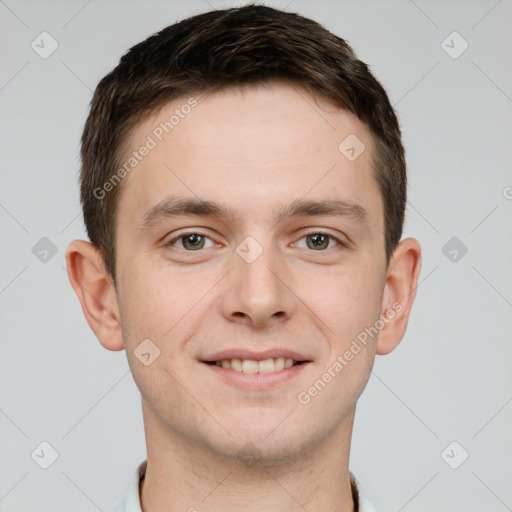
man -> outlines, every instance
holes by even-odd
[[[75,240],[68,247],[66,257],[70,279],[88,322],[102,345],[109,350],[124,350],[141,395],[148,458],[139,465],[117,511],[311,511],[366,512],[375,510],[360,490],[348,466],[356,403],[368,380],[376,354],[391,353],[405,333],[420,270],[420,247],[415,239],[401,239],[406,199],[406,167],[399,126],[384,89],[344,41],[307,18],[267,7],[251,6],[205,13],[172,25],[130,49],[97,87],[82,138],[81,201],[90,242]]]

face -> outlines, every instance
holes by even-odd
[[[173,101],[133,131],[129,140],[130,153],[152,140],[155,144],[123,181],[117,220],[117,301],[128,361],[142,396],[145,423],[217,454],[234,458],[247,443],[254,443],[262,460],[280,460],[300,454],[334,434],[342,435],[351,425],[356,402],[369,377],[375,355],[376,337],[349,353],[357,336],[376,322],[381,314],[386,271],[382,199],[371,168],[372,137],[364,125],[353,115],[290,85],[275,84],[198,96],[196,105],[186,97]],[[174,115],[172,129],[160,127]],[[287,368],[286,358],[300,363]],[[319,208],[316,202],[337,208]]]

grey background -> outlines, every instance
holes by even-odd
[[[388,356],[377,356],[373,374],[359,402],[354,432],[350,467],[379,511],[512,511],[512,346],[511,339],[512,309],[511,235],[512,188],[512,1],[292,1],[266,3],[310,16],[348,41],[386,87],[400,119],[408,160],[410,195],[405,236],[416,236],[423,248],[423,269],[408,331],[401,345]],[[234,6],[236,2],[34,1],[0,0],[1,68],[0,72],[1,148],[0,218],[2,237],[0,289],[1,333],[0,384],[0,511],[105,511],[125,490],[129,476],[146,455],[139,394],[129,372],[125,353],[104,350],[89,328],[66,275],[64,253],[73,238],[86,238],[78,198],[79,140],[94,87],[129,47],[178,19],[210,9]],[[30,47],[43,30],[49,32],[60,46],[45,60]],[[455,30],[468,42],[469,48],[456,59],[447,54],[441,43]],[[30,455],[46,440],[59,454],[49,469],[42,469]],[[456,246],[441,250],[453,236],[469,249],[465,256]],[[448,465],[459,461],[464,449],[470,456],[457,470]],[[42,256],[47,236],[57,253]],[[446,42],[454,53],[462,48],[460,39]],[[458,445],[441,455],[454,440]]]

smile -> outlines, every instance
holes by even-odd
[[[259,391],[268,390],[282,385],[298,376],[302,372],[311,364],[311,361],[297,361],[291,358],[278,357],[258,360],[234,358],[232,359],[223,359],[219,361],[202,361],[204,367],[212,372],[215,376],[231,386],[249,391]]]
[[[258,361],[251,359],[240,359],[236,358],[230,359],[224,359],[220,361],[215,361],[207,362],[207,364],[218,366],[236,371],[250,374],[259,373],[273,373],[302,363],[291,358],[277,357],[275,358],[270,358]]]

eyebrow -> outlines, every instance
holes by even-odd
[[[227,221],[232,221],[237,217],[228,203],[218,203],[205,200],[175,196],[169,196],[149,209],[144,215],[137,227],[139,231],[145,230],[166,220],[182,216],[193,215],[218,218]],[[347,200],[335,200],[331,199],[321,200],[310,200],[298,199],[287,205],[278,207],[273,211],[277,223],[286,218],[312,216],[335,216],[344,217],[362,224],[368,224],[368,213],[361,205]]]

